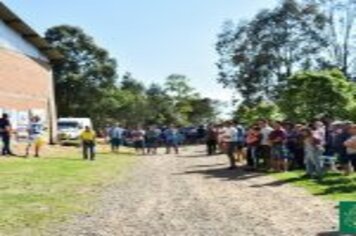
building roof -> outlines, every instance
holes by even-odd
[[[56,50],[51,47],[49,43],[36,32],[13,12],[0,1],[0,19],[7,25],[23,37],[27,41],[33,45],[41,52],[51,61],[59,60],[63,58],[61,54]]]

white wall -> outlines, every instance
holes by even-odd
[[[3,48],[18,52],[32,57],[46,61],[48,61],[44,55],[34,46],[27,41],[19,34],[12,29],[7,26],[4,22],[0,20],[0,48]]]

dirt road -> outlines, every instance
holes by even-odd
[[[206,157],[202,146],[198,148],[187,148],[178,156],[168,156],[164,155],[140,157],[138,164],[124,183],[118,183],[109,188],[102,196],[97,206],[97,210],[90,215],[76,217],[71,223],[62,226],[50,234],[69,236],[127,236],[193,235],[212,236],[228,236],[232,235],[241,236],[257,235],[270,236],[290,236],[335,235],[337,222],[335,204],[312,196],[301,189],[279,183],[271,177],[256,173],[247,173],[240,170],[234,171],[226,170],[227,158],[223,156]]]

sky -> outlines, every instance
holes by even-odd
[[[249,19],[261,9],[273,7],[279,0],[99,0],[7,0],[2,1],[7,5],[26,22],[42,35],[48,27],[63,24],[75,25],[83,28],[85,32],[94,37],[97,44],[108,50],[113,57],[117,59],[119,66],[118,74],[122,75],[128,70],[136,78],[148,85],[153,82],[163,83],[165,78],[174,73],[183,74],[191,78],[191,85],[197,89],[202,95],[227,102],[237,93],[224,88],[216,82],[218,72],[215,65],[218,59],[215,49],[215,44],[223,22],[230,19],[236,22],[242,19]],[[226,108],[225,112],[230,109]]]

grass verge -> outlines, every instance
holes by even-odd
[[[57,148],[57,151],[51,152],[46,158],[32,159],[10,158],[11,159],[0,158],[0,235],[37,235],[45,228],[48,223],[52,223],[65,221],[70,214],[90,211],[90,204],[97,193],[106,185],[111,183],[113,179],[117,179],[135,160],[129,154],[115,155],[107,153],[98,154],[96,162],[82,161],[79,149],[69,148]]]
[[[296,186],[304,188],[314,195],[322,196],[335,201],[356,201],[356,174],[345,176],[340,173],[331,172],[325,174],[324,178],[320,181],[312,180],[308,178],[302,176],[306,173],[303,171],[293,171],[291,172],[272,174],[278,181],[275,183],[276,185],[281,184],[290,183]]]

